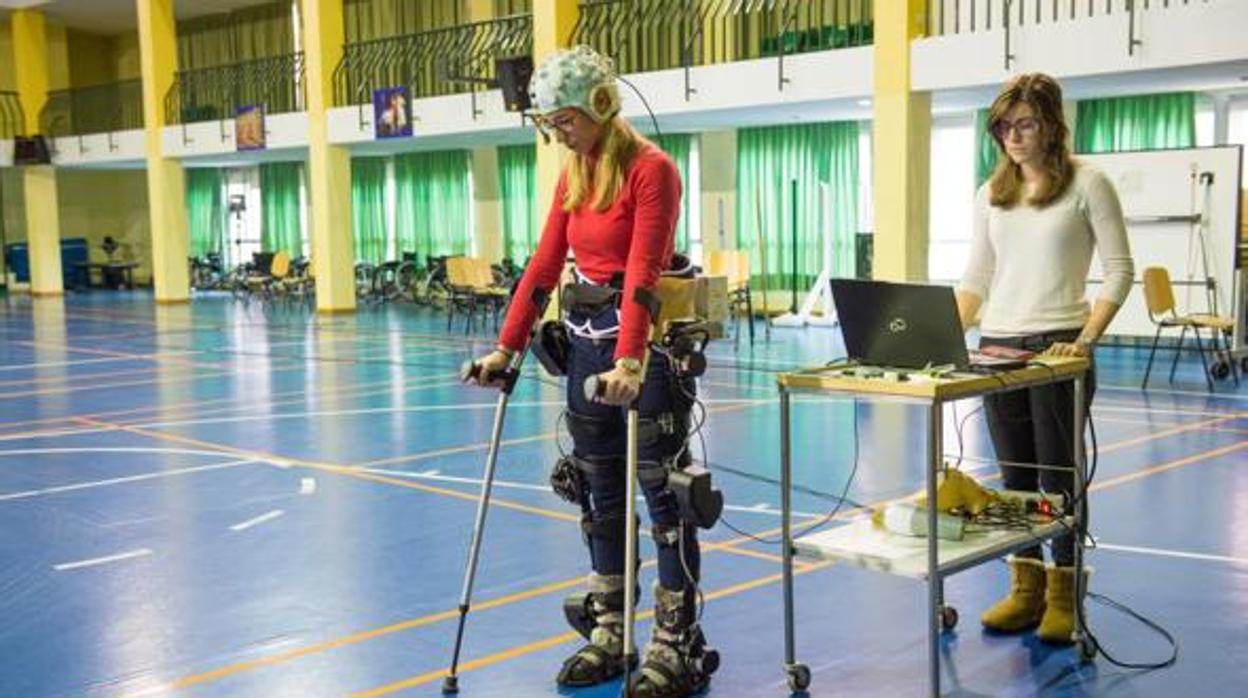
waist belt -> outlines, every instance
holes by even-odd
[[[622,294],[620,289],[607,285],[600,286],[587,283],[575,283],[564,286],[561,297],[561,306],[566,313],[587,316],[595,316],[609,309],[618,308]]]

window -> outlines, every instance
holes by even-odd
[[[975,191],[975,138],[974,113],[933,119],[931,147],[928,278],[935,283],[951,283],[961,278],[969,253],[972,234],[973,202]]]
[[[1227,140],[1227,144],[1238,144],[1248,150],[1248,96],[1242,96],[1231,101],[1229,108],[1229,118]],[[1248,189],[1248,168],[1241,167],[1241,189]],[[1244,212],[1245,220],[1248,220],[1248,212]]]
[[[228,236],[225,253],[229,268],[251,261],[254,253],[261,251],[261,196],[259,170],[257,166],[242,168],[234,168],[227,171],[225,180],[226,192],[225,200],[229,213]]]
[[[687,197],[688,205],[684,214],[687,218],[688,244],[688,253],[693,264],[702,266],[704,256],[703,235],[701,223],[701,192],[700,169],[700,138],[691,137],[688,165],[688,181],[683,183],[686,189],[691,194]]]

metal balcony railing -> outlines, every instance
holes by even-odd
[[[1079,21],[1090,18],[1114,15],[1134,17],[1136,13],[1150,9],[1207,4],[1210,0],[929,0],[925,29],[926,35],[933,36],[1001,30],[1009,26],[1018,27]]]
[[[349,44],[344,47],[344,55],[334,73],[334,102],[339,106],[370,104],[373,90],[390,87],[409,86],[412,98],[478,91],[482,81],[495,78],[494,60],[498,58],[532,54],[532,14],[521,14],[484,21]]]
[[[266,114],[290,113],[304,110],[305,71],[303,53],[297,52],[291,54],[178,72],[173,85],[165,97],[166,124],[190,123],[234,118],[237,108],[252,105],[263,105]]]
[[[18,93],[13,91],[0,91],[0,139],[12,139],[15,135],[24,134],[24,114]]]
[[[873,42],[873,0],[581,0],[579,19],[573,30],[573,43],[588,45],[613,58],[621,73],[642,72],[808,52],[867,45]]]
[[[140,78],[86,87],[52,91],[48,93],[47,101],[40,113],[41,132],[46,136],[57,137],[92,134],[143,128],[144,124],[142,105],[142,84]]]

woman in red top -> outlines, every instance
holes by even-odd
[[[682,522],[673,493],[667,487],[667,472],[688,465],[686,442],[695,387],[692,377],[679,376],[665,355],[652,355],[642,381],[643,361],[650,330],[649,311],[637,300],[637,290],[652,291],[673,258],[681,189],[679,174],[669,157],[618,116],[620,99],[611,62],[584,46],[556,53],[535,74],[529,88],[537,125],[572,152],[561,175],[540,241],[517,288],[495,351],[481,359],[483,381],[506,368],[515,352],[522,351],[538,311],[528,299],[555,288],[570,250],[575,258],[578,290],[596,301],[564,303],[564,322],[570,334],[566,421],[574,442],[573,459],[583,484],[582,527],[590,552],[592,571],[578,628],[589,642],[565,661],[557,680],[564,686],[590,686],[608,681],[623,673],[623,600],[624,591],[626,406],[638,397],[644,434],[639,443],[639,481],[648,503],[660,577],[655,585],[656,623],[633,687],[633,695],[666,698],[693,694],[705,689],[714,666],[697,622],[696,591],[700,562],[695,524]],[[602,397],[588,401],[582,387],[589,376],[598,376]]]

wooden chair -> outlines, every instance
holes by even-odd
[[[474,326],[477,311],[492,311],[496,331],[499,324],[499,315],[508,298],[508,290],[495,284],[489,262],[485,259],[468,257],[455,257],[447,259],[447,280],[450,291],[447,330],[452,329],[454,313],[458,309],[466,314],[465,334],[470,333]]]
[[[750,290],[750,261],[748,251],[733,249],[720,249],[708,253],[705,273],[709,276],[723,276],[727,278],[729,302],[729,312],[733,317],[734,349],[738,347],[740,336],[740,321],[743,308],[748,328],[750,345],[754,345],[754,328],[751,291]]]
[[[259,273],[248,276],[246,280],[247,287],[250,294],[261,294],[262,299],[271,300],[285,290],[285,281],[290,272],[290,266],[291,262],[289,254],[283,251],[279,251],[273,255],[270,265],[268,274]]]
[[[1182,352],[1187,330],[1191,330],[1195,338],[1196,349],[1201,359],[1205,378],[1209,391],[1213,391],[1213,373],[1206,357],[1207,352],[1226,361],[1237,386],[1239,382],[1238,368],[1230,354],[1228,335],[1234,330],[1234,318],[1207,314],[1195,314],[1181,315],[1177,313],[1172,284],[1167,270],[1163,267],[1149,267],[1143,271],[1143,282],[1146,303],[1150,319],[1157,326],[1141,388],[1146,388],[1160,337],[1163,330],[1173,328],[1181,328],[1180,334],[1168,380],[1173,382],[1178,360]],[[1208,351],[1201,338],[1201,329],[1208,329],[1210,334]],[[1219,340],[1223,343],[1220,349]]]

